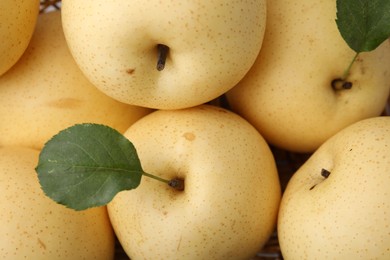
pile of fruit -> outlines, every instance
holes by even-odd
[[[285,0],[229,1],[138,1],[22,0],[17,2],[5,0],[0,3],[0,112],[0,189],[3,195],[0,200],[0,258],[5,259],[317,259],[390,259],[390,101],[390,1],[382,0],[289,1]]]

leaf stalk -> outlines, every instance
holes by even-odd
[[[351,69],[353,65],[357,59],[357,58],[360,53],[358,52],[356,52],[352,60],[345,71],[344,72],[342,79],[344,81],[346,81],[348,76],[349,76],[350,72]]]
[[[145,176],[146,176],[159,181],[164,183],[169,184],[170,180],[167,180],[163,178],[156,176],[145,172],[141,173]]]

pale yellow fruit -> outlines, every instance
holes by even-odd
[[[262,43],[266,18],[266,0],[206,1],[161,1],[157,0],[128,2],[119,0],[108,1],[102,0],[89,1],[63,0],[62,4],[63,22],[66,39],[76,61],[90,81],[109,96],[126,103],[160,109],[175,109],[195,106],[210,101],[229,90],[245,75],[256,59]],[[170,48],[164,70],[160,71],[156,69],[158,44],[164,44]]]
[[[105,260],[114,258],[115,240],[114,234],[108,218],[106,207],[95,208],[84,211],[75,211],[56,203],[47,197],[41,189],[35,170],[38,160],[39,152],[30,148],[8,147],[1,147],[0,152],[0,188],[1,192],[0,201],[0,259],[37,259],[41,260],[66,259],[100,259]]]
[[[375,51],[367,53],[361,53],[353,66],[348,80],[353,84],[352,89],[335,91],[331,86],[331,81],[342,76],[355,54],[341,37],[336,24],[336,1],[319,1],[305,0],[301,1],[274,0],[267,2],[267,26],[262,49],[257,60],[252,68],[242,81],[227,95],[233,110],[243,116],[256,127],[268,142],[281,148],[299,152],[312,152],[331,136],[345,127],[362,119],[380,115],[385,106],[390,89],[390,42],[386,41]]]
[[[146,116],[129,128],[125,135],[136,146],[144,171],[168,179],[177,177],[185,181],[185,191],[175,191],[166,184],[144,176],[138,189],[119,193],[108,206],[110,220],[119,239],[127,254],[133,259],[250,259],[261,249],[274,229],[281,194],[279,181],[273,156],[267,144],[258,132],[248,123],[240,117],[226,110],[210,106],[202,106],[182,110],[158,111]]]
[[[390,117],[378,117],[360,121],[346,128],[324,143],[295,174],[289,182],[281,203],[278,222],[278,233],[281,250],[285,259],[390,259],[390,141]],[[330,174],[327,180],[321,175],[322,169],[328,170]]]
[[[40,149],[46,141],[63,129],[77,123],[99,123],[108,125],[123,132],[134,122],[149,112],[151,110],[121,103],[105,95],[91,84],[84,76],[72,58],[66,43],[61,26],[61,17],[59,11],[40,15],[31,43],[25,53],[15,66],[0,78],[0,145],[21,145]]]
[[[15,64],[25,51],[29,43],[34,30],[39,12],[40,2],[39,0],[1,0],[0,5],[0,76]]]

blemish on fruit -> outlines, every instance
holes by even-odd
[[[196,137],[195,134],[188,132],[187,132],[183,134],[183,136],[186,140],[191,141],[195,140]]]
[[[180,248],[182,239],[182,234],[179,239],[179,241],[177,247],[177,252]]]
[[[316,186],[318,184],[316,184],[312,186],[309,190],[313,190]]]
[[[362,75],[365,75],[366,71],[366,67],[362,66],[361,65],[360,72]]]
[[[38,242],[41,248],[45,250],[46,250],[46,246],[44,242],[39,238],[38,237]]]
[[[131,69],[127,69],[126,72],[127,74],[132,75],[134,73],[135,69],[129,68]]]

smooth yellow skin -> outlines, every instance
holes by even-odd
[[[39,12],[40,2],[39,0],[1,0],[0,3],[0,70],[0,76],[13,66],[22,55],[26,49],[29,43],[34,30]]]
[[[307,0],[299,1],[274,0],[268,1],[267,10],[267,25],[262,49],[254,65],[242,81],[228,93],[228,98],[233,109],[254,125],[268,142],[281,148],[296,152],[312,152],[331,136],[343,128],[362,119],[380,115],[385,106],[390,89],[390,41],[386,42],[373,52],[361,53],[353,66],[348,80],[353,83],[352,89],[343,91],[334,91],[330,85],[333,79],[342,77],[355,54],[348,46],[339,33],[335,20],[336,16],[336,1],[317,1]]]
[[[260,50],[264,33],[266,17],[266,0],[204,1],[163,1],[155,0],[145,1],[97,0],[93,1],[63,0],[62,4],[63,22],[66,38],[75,59],[87,77],[106,94],[120,101],[130,104],[162,109],[175,109],[195,106],[209,101],[224,93],[242,79],[254,62]],[[156,70],[157,58],[157,44],[166,44],[170,48],[164,71]]]
[[[324,143],[295,174],[290,181],[283,196],[280,208],[278,222],[278,233],[280,246],[284,259],[390,259],[390,157],[390,117],[379,117],[360,121],[346,128]],[[330,176],[326,179],[320,175],[322,167],[331,172]]]
[[[107,96],[92,85],[84,76],[74,61],[69,51],[62,31],[60,11],[40,15],[35,33],[26,52],[15,66],[0,78],[0,145],[21,145],[40,149],[54,134],[63,129],[77,123],[87,123],[91,122],[105,124],[115,128],[119,131],[123,132],[134,122],[146,114],[151,110],[121,103]]]
[[[41,189],[36,173],[34,169],[38,162],[39,151],[28,148],[12,147],[0,147],[0,188],[1,192],[0,201],[0,259],[34,259],[45,260],[62,259],[66,260],[73,259],[98,259],[105,260],[114,258],[115,245],[114,234],[108,218],[106,207],[100,207],[78,212],[56,203],[47,197]]]
[[[185,191],[175,191],[166,184],[144,176],[139,187],[134,190],[119,193],[107,206],[111,222],[122,245],[131,259],[248,259],[256,254],[266,242],[274,229],[281,195],[280,186],[274,159],[266,142],[253,127],[240,117],[226,110],[210,106],[202,106],[182,110],[166,111],[161,110],[148,115],[130,127],[125,136],[132,141],[138,152],[143,169],[147,172],[168,179],[177,177],[185,180]]]

